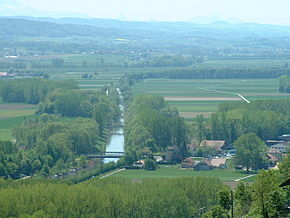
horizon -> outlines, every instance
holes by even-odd
[[[211,0],[179,0],[172,0],[169,7],[168,1],[162,0],[155,1],[151,0],[141,0],[137,1],[129,0],[124,0],[121,2],[114,0],[109,0],[105,2],[101,1],[85,0],[81,1],[73,1],[63,0],[59,2],[56,0],[52,0],[48,2],[36,0],[3,0],[0,4],[0,16],[17,16],[46,17],[61,18],[66,17],[108,19],[143,22],[186,22],[206,24],[218,21],[224,21],[230,23],[252,23],[282,25],[290,26],[290,16],[287,8],[290,8],[290,2],[283,0],[278,0],[274,2],[270,0],[257,0],[253,2],[249,0],[221,0],[218,2]]]

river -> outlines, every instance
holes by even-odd
[[[119,93],[120,101],[119,107],[121,111],[121,115],[119,123],[120,125],[120,127],[113,129],[111,134],[110,138],[106,147],[106,152],[124,152],[124,127],[123,129],[124,123],[124,114],[123,97],[121,92],[119,88],[117,88],[117,92]],[[107,163],[113,161],[113,162],[117,162],[118,160],[118,158],[105,158],[103,163]]]

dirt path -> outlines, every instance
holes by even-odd
[[[125,168],[123,168],[112,172],[100,177],[100,179],[102,179],[108,177],[112,175],[120,172],[125,170]]]
[[[245,177],[244,177],[234,180],[234,182],[240,182],[238,181],[243,180],[251,177],[255,175],[253,174]]]
[[[225,94],[236,95],[238,96],[243,100],[248,103],[250,103],[250,101],[240,94],[239,93],[227,92],[221,91],[210,89],[208,89],[199,87],[197,88],[203,90],[207,91],[211,91],[212,92]]]

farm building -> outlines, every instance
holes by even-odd
[[[215,159],[211,159],[209,163],[210,165],[216,168],[226,168],[226,159],[224,158],[213,158]]]
[[[191,158],[187,158],[183,160],[181,164],[181,167],[184,168],[193,168],[195,163],[195,161]]]
[[[218,151],[221,151],[223,146],[225,145],[225,141],[223,140],[224,141],[212,140],[205,140],[201,142],[200,146],[207,147],[211,147]]]
[[[283,153],[286,153],[289,148],[290,150],[290,142],[282,142],[284,143],[279,143],[271,146],[271,149],[273,149]]]
[[[214,168],[205,161],[195,161],[194,166],[194,170],[198,171],[201,170],[211,170]]]

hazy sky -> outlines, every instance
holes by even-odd
[[[186,21],[196,17],[218,15],[224,18],[236,18],[246,22],[272,23],[277,24],[290,24],[290,0],[16,0],[26,6],[39,10],[64,12],[85,14],[91,17],[106,18],[121,18],[131,20],[155,20]]]

